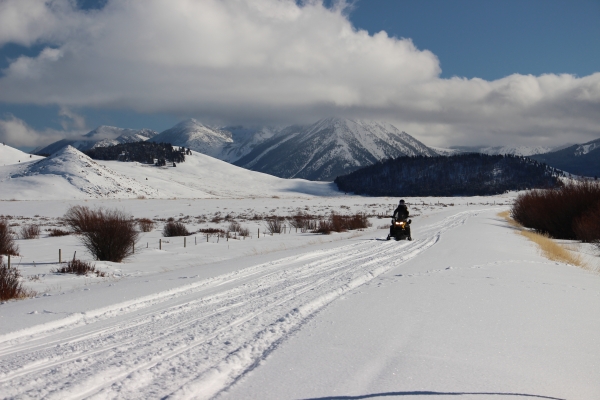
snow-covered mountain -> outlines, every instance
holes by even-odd
[[[233,164],[285,178],[301,178],[313,180],[329,181],[338,176],[385,159],[406,155],[438,156],[436,152],[414,138],[390,124],[372,121],[335,118],[327,118],[307,127],[299,126],[292,126],[284,129],[258,145],[246,155]]]
[[[529,146],[452,146],[450,150],[457,150],[461,152],[473,152],[491,155],[509,155],[528,156],[547,153],[555,149],[554,148],[545,146],[537,146],[533,147]]]
[[[235,126],[233,127],[226,127],[222,129],[231,133],[232,135],[233,142],[226,144],[223,148],[218,158],[231,163],[236,161],[249,153],[258,145],[274,136],[282,130],[282,129],[273,127],[250,128],[239,126]]]
[[[212,128],[205,125],[194,119],[188,119],[168,129],[153,137],[150,141],[158,143],[168,143],[177,146],[185,147],[197,152],[219,158],[224,147],[229,144],[233,143],[232,133],[228,131]]]
[[[134,198],[141,195],[146,196],[152,196],[156,194],[156,190],[131,178],[116,172],[98,163],[71,146],[67,146],[48,157],[36,162],[22,165],[19,164],[0,168],[0,198],[35,200],[42,199],[113,198]]]
[[[12,147],[5,144],[0,144],[0,166],[36,161],[44,157],[28,154],[22,151]]]
[[[81,151],[86,151],[95,147],[105,147],[116,144],[143,141],[147,140],[157,135],[157,132],[149,129],[129,129],[110,126],[99,126],[99,127],[83,135],[81,140],[66,139],[60,140],[42,148],[35,149],[32,153],[43,155],[51,155],[69,146],[73,147]]]
[[[586,143],[574,145],[547,153],[530,156],[535,160],[546,163],[551,166],[576,175],[591,177],[595,177],[600,176],[600,138]]]

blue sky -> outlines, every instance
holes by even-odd
[[[156,26],[162,25],[160,2],[149,2],[143,7],[124,7],[113,1],[79,0],[80,10],[69,10],[67,0],[52,0],[63,7],[43,10],[42,17],[33,17],[31,10],[19,9],[18,0],[5,0],[7,8],[14,5],[23,18],[10,33],[0,31],[0,91],[0,117],[5,120],[3,140],[15,139],[5,131],[25,124],[33,139],[16,144],[23,148],[59,136],[63,130],[71,135],[102,124],[162,130],[189,116],[214,124],[247,124],[307,122],[330,114],[387,119],[429,144],[444,145],[482,143],[552,144],[600,137],[600,122],[593,114],[599,114],[596,72],[600,72],[600,0],[524,0],[481,1],[469,0],[358,0],[339,13],[314,6],[278,7],[277,0],[256,0],[257,8],[239,6],[241,0],[225,0],[233,6],[229,8],[209,1],[195,3],[198,19],[212,12],[225,23],[212,29],[231,30],[231,43],[226,37],[213,41],[211,31],[181,29],[180,36],[158,37],[155,44],[131,41],[135,49],[148,45],[148,51],[135,53],[138,59],[151,58],[159,51],[189,38],[199,39],[177,53],[170,52],[171,66],[159,61],[153,68],[132,59],[126,50],[109,55],[100,51],[108,47],[94,32],[111,32],[130,21],[136,32],[153,33],[140,16],[140,12],[156,12]],[[521,115],[525,103],[532,112],[505,126],[498,125],[507,115],[492,115],[491,108],[512,108]],[[265,77],[259,64],[289,51],[290,57]],[[245,60],[258,58],[255,64],[213,67],[235,51]],[[299,73],[324,79],[308,91],[306,82],[297,80],[298,67],[287,65],[297,58],[304,68]],[[188,56],[198,44],[207,54],[224,53],[214,64]],[[578,120],[586,119],[578,126],[557,120],[553,126],[544,115],[554,115],[557,109]],[[366,39],[355,32],[348,41],[342,34],[346,22],[370,34]],[[195,78],[204,74],[210,78],[187,84],[177,79],[196,67]],[[289,29],[278,22],[273,9],[295,16]],[[227,22],[228,16],[232,21],[244,18],[255,29],[250,34]],[[261,32],[264,24],[279,35],[290,35],[289,44]],[[189,12],[192,0],[180,0],[169,3]],[[31,65],[17,68],[15,61],[20,56],[31,57]],[[256,32],[258,37],[242,49],[235,46]],[[547,81],[523,77],[530,74],[538,77],[547,73],[557,77]],[[42,26],[37,37],[31,37],[31,23]],[[449,105],[463,101],[461,112],[452,112]],[[90,67],[77,57],[101,60]],[[585,102],[569,115],[574,99]],[[346,81],[338,81],[337,71],[348,71]],[[498,82],[514,74],[520,75],[515,81]],[[591,92],[591,100],[581,100],[581,92]],[[329,48],[321,43],[326,37],[333,37]],[[44,58],[40,53],[45,49],[57,50]],[[476,97],[490,101],[484,110]],[[114,75],[115,88],[105,90]],[[411,39],[416,49],[411,49],[403,39]],[[387,32],[387,38],[375,37],[379,31]],[[469,116],[490,114],[487,120]],[[575,79],[560,78],[561,74],[571,74]],[[129,37],[132,31],[123,30],[123,38]],[[531,85],[542,87],[530,94]],[[180,28],[175,19],[171,31]],[[315,65],[322,65],[323,70],[314,72]],[[100,73],[86,72],[98,66]],[[317,33],[298,38],[308,31]],[[364,59],[370,62],[355,68]],[[236,82],[234,91],[227,83]],[[455,97],[464,90],[464,98]],[[243,53],[248,46],[253,52]]]

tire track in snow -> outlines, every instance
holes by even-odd
[[[478,211],[457,213],[439,223],[422,228],[421,233],[424,238],[410,242],[361,242],[324,251],[317,251],[274,261],[104,309],[91,311],[87,314],[0,338],[0,390],[6,397],[35,398],[112,398],[116,397],[139,398],[155,397],[188,398],[209,398],[228,388],[247,372],[254,368],[286,338],[331,301],[414,257],[434,245],[444,232],[463,223]]]

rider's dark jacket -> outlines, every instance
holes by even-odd
[[[409,217],[409,212],[406,205],[404,204],[400,204],[396,209],[393,214],[393,217],[397,220],[405,220]]]

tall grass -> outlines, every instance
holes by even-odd
[[[566,248],[551,239],[548,234],[542,234],[524,229],[522,225],[521,225],[511,217],[509,210],[498,214],[499,216],[503,218],[512,226],[516,228],[518,233],[533,242],[537,244],[543,256],[551,260],[566,263],[588,269],[587,265],[580,256],[574,254]]]
[[[81,241],[85,248],[93,255],[96,260],[119,262],[133,254],[133,248],[139,237],[139,233],[135,228],[136,224],[132,217],[118,210],[113,210],[100,208],[93,210],[85,206],[73,206],[68,210],[63,218],[64,222],[69,226],[74,233],[79,235]]]

